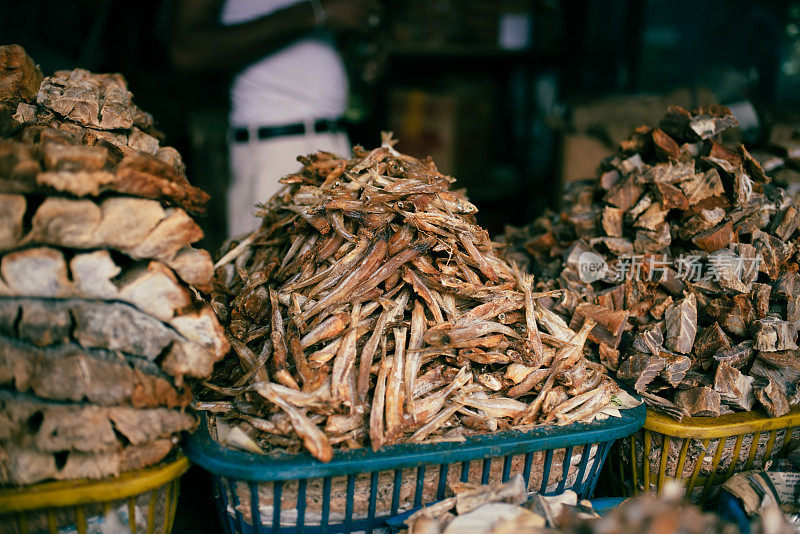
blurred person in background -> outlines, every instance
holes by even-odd
[[[298,155],[322,150],[349,155],[350,143],[344,130],[343,117],[347,103],[348,79],[344,65],[334,42],[334,35],[366,30],[380,23],[380,4],[375,0],[176,0],[171,56],[176,67],[187,73],[224,72],[233,75],[230,91],[230,166],[233,179],[227,194],[228,235],[237,235],[254,229],[259,221],[253,214],[254,205],[266,201],[282,187],[278,179],[299,169]]]

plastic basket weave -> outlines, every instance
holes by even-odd
[[[80,534],[99,532],[104,516],[110,511],[118,511],[126,520],[130,533],[167,534],[171,532],[177,504],[180,478],[189,466],[188,458],[180,454],[176,460],[145,469],[123,473],[117,477],[100,480],[83,480],[48,482],[18,488],[0,489],[0,532],[25,534],[45,532],[52,534],[64,532],[76,532]]]
[[[718,487],[737,472],[764,467],[769,461],[785,456],[800,438],[800,406],[794,406],[788,415],[772,418],[755,411],[723,415],[717,418],[703,417],[686,418],[681,422],[647,409],[647,419],[641,431],[618,443],[617,465],[615,470],[619,475],[618,482],[624,482],[623,487],[614,490],[629,496],[642,492],[660,490],[668,479],[676,479],[685,483],[687,499],[703,505],[716,496]]]
[[[448,482],[458,481],[484,483],[503,481],[520,472],[530,490],[554,495],[570,488],[586,499],[593,493],[602,466],[614,441],[637,431],[643,425],[646,409],[642,406],[622,411],[623,417],[597,422],[471,437],[465,441],[416,445],[405,444],[390,446],[376,452],[366,449],[336,452],[331,462],[321,463],[307,454],[278,454],[262,456],[226,448],[212,439],[204,422],[196,433],[185,441],[184,450],[191,460],[213,474],[218,512],[226,532],[243,534],[273,532],[370,532],[383,526],[386,519],[409,509],[443,499]]]

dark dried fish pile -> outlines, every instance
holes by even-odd
[[[0,362],[0,485],[32,484],[47,479],[104,478],[157,463],[175,449],[181,431],[195,428],[196,418],[186,410],[192,398],[183,376],[205,378],[230,347],[212,308],[197,297],[196,287],[209,287],[214,270],[210,255],[189,245],[203,236],[199,227],[184,209],[200,211],[209,197],[186,181],[178,153],[152,137],[152,118],[134,105],[121,75],[98,75],[79,69],[44,76],[20,46],[0,46]]]
[[[606,408],[617,389],[600,365],[584,359],[582,349],[592,321],[574,330],[536,302],[542,296],[531,291],[532,278],[502,261],[485,231],[474,224],[475,207],[460,193],[450,189],[451,179],[439,173],[432,161],[421,161],[395,152],[387,138],[384,146],[368,152],[356,146],[352,160],[321,152],[302,159],[303,170],[282,180],[288,186],[263,207],[263,223],[251,235],[229,245],[217,265],[214,305],[227,327],[235,355],[218,368],[210,387],[231,400],[197,404],[199,408],[221,413],[233,428],[224,440],[252,450],[280,448],[296,452],[302,445],[323,462],[332,458],[332,446],[359,447],[369,443],[373,449],[396,442],[419,442],[445,434],[447,438],[544,423],[567,423],[593,417]]]
[[[590,317],[599,323],[589,336],[599,360],[642,393],[650,405],[676,416],[710,416],[762,406],[770,416],[780,416],[800,401],[800,363],[796,341],[800,302],[797,256],[800,213],[784,189],[771,183],[762,166],[741,146],[731,150],[714,141],[717,134],[736,124],[726,107],[712,107],[691,113],[673,106],[657,128],[641,127],[619,147],[618,154],[602,163],[597,181],[577,184],[567,192],[562,213],[540,218],[525,229],[509,229],[505,238],[512,246],[511,256],[532,257],[533,272],[539,275],[539,290],[563,289],[559,300],[552,302],[554,311],[574,325]]]

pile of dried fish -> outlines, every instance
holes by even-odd
[[[212,308],[201,301],[195,287],[210,287],[214,267],[207,252],[190,247],[203,233],[186,211],[200,212],[209,197],[187,183],[177,151],[160,145],[152,134],[152,119],[134,105],[121,75],[95,75],[83,70],[63,71],[45,78],[20,46],[0,46],[0,254],[0,484],[28,484],[47,479],[100,478],[159,462],[173,450],[180,432],[195,427],[195,418],[184,410],[192,400],[183,376],[203,378],[230,347]]]
[[[550,302],[553,312],[568,318],[573,326],[590,317],[599,323],[589,336],[599,361],[635,387],[651,405],[675,416],[710,416],[762,406],[770,416],[780,416],[800,401],[797,323],[800,318],[800,280],[796,269],[800,212],[782,187],[776,186],[743,145],[731,150],[715,142],[715,136],[736,123],[726,108],[717,106],[691,113],[672,106],[658,128],[640,127],[619,147],[618,154],[602,163],[597,181],[577,184],[566,193],[564,212],[540,218],[525,229],[508,229],[505,239],[512,249],[511,257],[531,257],[533,271],[539,275],[539,290],[562,289],[561,298]]]
[[[408,527],[408,534],[455,534],[459,533],[514,534],[521,532],[546,532],[545,527],[558,528],[562,516],[569,516],[570,520],[597,518],[589,501],[579,501],[576,493],[569,490],[554,496],[545,497],[537,494],[529,496],[521,475],[517,475],[504,484],[479,485],[456,482],[447,487],[453,495],[429,506],[421,508],[409,516],[404,522]]]
[[[607,377],[602,366],[583,358],[583,345],[594,321],[572,328],[536,302],[543,295],[532,292],[532,277],[508,265],[497,255],[496,246],[474,220],[475,207],[459,192],[450,189],[451,179],[439,173],[432,161],[421,161],[395,152],[387,135],[383,146],[368,152],[356,146],[352,160],[321,152],[301,159],[303,170],[281,179],[287,186],[263,207],[263,222],[254,232],[226,246],[218,262],[212,303],[226,326],[236,355],[218,366],[209,387],[218,393],[196,407],[218,413],[234,429],[219,438],[249,450],[300,450],[303,446],[321,461],[330,461],[334,446],[379,448],[390,443],[462,438],[466,435],[547,423],[562,424],[590,419],[607,408],[618,387]]]

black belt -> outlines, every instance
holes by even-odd
[[[300,135],[307,133],[306,125],[303,123],[295,123],[286,125],[258,127],[256,131],[256,139],[261,140],[277,137]],[[313,131],[316,133],[333,132],[343,131],[345,127],[345,118],[339,118],[334,120],[326,119],[316,120],[313,125]],[[246,142],[251,139],[250,130],[246,128],[235,128],[233,131],[233,140],[236,142]]]

